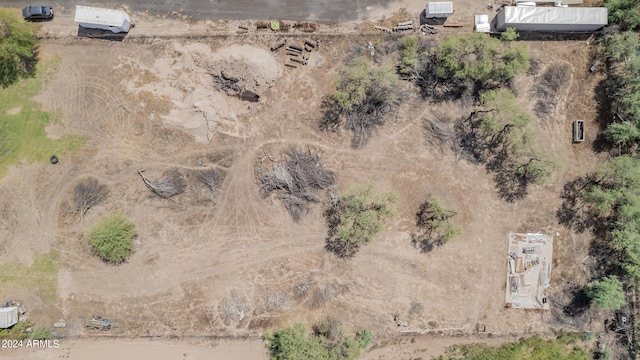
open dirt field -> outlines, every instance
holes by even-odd
[[[495,335],[549,333],[552,328],[599,330],[599,322],[574,324],[554,317],[554,311],[528,311],[503,309],[508,232],[544,232],[555,236],[552,287],[561,292],[566,282],[580,284],[587,280],[580,262],[588,253],[588,234],[576,234],[558,224],[555,214],[561,203],[560,193],[565,182],[592,170],[599,160],[590,147],[596,131],[588,130],[585,144],[571,145],[571,120],[586,119],[587,129],[596,129],[596,104],[591,91],[602,77],[588,72],[591,48],[583,41],[531,42],[527,43],[539,70],[513,82],[521,103],[532,111],[536,105],[534,85],[545,67],[558,62],[567,63],[571,75],[550,114],[537,122],[540,142],[564,164],[548,185],[531,187],[527,198],[511,204],[499,199],[492,176],[482,166],[465,161],[448,149],[433,145],[423,127],[428,120],[465,115],[458,102],[430,104],[412,92],[395,117],[379,130],[364,149],[352,150],[348,132],[324,133],[318,130],[320,100],[330,92],[349,49],[384,40],[378,35],[316,35],[321,44],[305,67],[285,68],[283,50],[274,54],[267,49],[275,37],[257,34],[244,37],[220,36],[202,39],[136,40],[120,42],[57,39],[44,40],[41,51],[45,58],[60,58],[60,66],[37,99],[45,109],[59,113],[62,123],[48,129],[51,137],[73,132],[88,138],[83,150],[57,163],[14,166],[0,182],[0,261],[15,259],[29,265],[33,252],[55,251],[59,254],[58,301],[48,304],[22,289],[0,288],[0,298],[20,298],[29,304],[31,319],[45,324],[66,320],[65,336],[86,335],[81,321],[96,312],[120,323],[111,333],[126,336],[260,335],[264,329],[300,321],[312,323],[329,315],[343,320],[348,329],[369,328],[382,338],[398,335],[398,331],[421,332],[441,329],[446,333],[473,334],[479,325]],[[323,249],[327,229],[319,205],[297,224],[274,197],[263,198],[256,179],[256,168],[291,147],[319,152],[325,166],[336,173],[337,190],[363,183],[398,193],[398,216],[379,237],[350,260],[340,260]],[[416,210],[428,194],[436,194],[458,210],[463,234],[430,254],[423,254],[410,243]],[[134,254],[126,264],[111,267],[90,254],[83,234],[102,217],[117,210],[135,222],[138,233]],[[111,194],[107,201],[89,211],[82,219],[69,213],[74,185],[90,176],[108,186]],[[261,97],[258,103],[245,102],[214,89],[211,75],[224,70],[235,72]],[[170,171],[178,171],[188,181],[185,193],[163,200],[147,190],[137,171],[141,170],[150,179],[157,180]],[[213,194],[195,179],[198,171],[214,168],[225,174],[219,190]],[[244,314],[236,321],[223,319],[222,310],[230,302],[240,303]],[[398,329],[395,315],[409,324]]]

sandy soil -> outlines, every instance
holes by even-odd
[[[213,36],[201,39],[134,37],[117,42],[72,38],[63,26],[42,29],[45,35],[41,52],[61,58],[60,69],[37,98],[45,109],[61,113],[60,127],[48,128],[51,137],[73,132],[88,137],[84,151],[62,158],[58,165],[42,164],[13,166],[0,183],[0,261],[15,259],[29,265],[33,252],[57,251],[60,255],[57,304],[44,304],[23,290],[0,287],[0,299],[25,295],[32,320],[45,324],[63,320],[69,324],[63,335],[88,335],[82,323],[95,312],[119,322],[112,334],[184,337],[211,335],[260,335],[263,329],[303,321],[311,323],[330,315],[344,320],[347,329],[370,328],[383,339],[398,335],[396,316],[409,323],[404,332],[474,333],[480,324],[496,335],[546,333],[555,328],[600,330],[599,322],[575,325],[548,312],[504,310],[504,279],[508,232],[548,232],[555,237],[553,282],[561,289],[565,282],[584,283],[587,277],[577,260],[588,255],[588,235],[574,233],[558,224],[555,214],[561,203],[560,192],[565,182],[596,167],[598,157],[589,148],[594,132],[587,132],[588,142],[571,145],[571,120],[585,118],[588,129],[595,129],[596,103],[583,93],[595,87],[601,76],[587,73],[590,48],[582,41],[528,43],[533,56],[548,65],[550,59],[572,63],[572,76],[552,115],[539,120],[540,142],[561,158],[564,166],[546,186],[532,186],[528,198],[511,204],[499,199],[492,177],[482,166],[465,161],[452,152],[429,142],[423,124],[441,114],[453,117],[464,114],[458,103],[428,104],[412,92],[398,112],[362,150],[351,149],[348,132],[322,133],[317,130],[320,101],[332,88],[342,60],[352,48],[383,39],[380,35],[332,35],[336,28],[306,36],[321,40],[319,51],[313,52],[307,67],[284,68],[284,52],[272,53],[267,50],[277,35],[257,33],[241,36]],[[259,193],[254,174],[267,153],[278,159],[289,146],[318,151],[327,167],[337,173],[337,190],[362,182],[399,194],[399,215],[380,237],[348,262],[327,254],[323,248],[326,228],[318,205],[299,223],[294,223],[275,198],[265,198]],[[458,210],[464,234],[430,254],[420,253],[409,241],[419,203],[429,194],[436,194]],[[135,222],[138,232],[134,256],[123,266],[108,266],[89,254],[84,233],[103,216],[118,210]],[[69,213],[74,184],[89,176],[95,177],[112,191],[109,199],[80,218]],[[237,72],[261,95],[258,103],[245,102],[215,90],[210,76],[226,68]],[[158,179],[169,171],[179,171],[188,183],[185,193],[166,200],[152,195],[137,174],[142,168],[149,179]],[[215,195],[195,179],[198,171],[213,167],[225,172],[224,180]],[[515,83],[523,105],[531,109],[536,74],[524,76]],[[224,319],[222,308],[232,301],[243,303],[245,317],[238,321]],[[188,25],[187,31],[236,31],[232,24],[202,23]],[[361,24],[345,25],[346,32],[355,32]],[[106,344],[79,344],[79,350]],[[476,4],[460,13],[483,9]],[[143,21],[135,31],[145,30]]]

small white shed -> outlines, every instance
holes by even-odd
[[[121,10],[98,8],[76,5],[75,21],[81,27],[89,29],[95,29],[108,30],[117,33],[127,32],[134,26],[128,14]]]
[[[430,18],[446,18],[450,16],[454,13],[453,6],[453,2],[428,2],[425,11],[425,18],[429,19]]]
[[[18,307],[6,307],[4,308],[0,308],[0,328],[8,328],[12,326],[18,322]]]

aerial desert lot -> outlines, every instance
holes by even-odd
[[[593,152],[594,130],[583,144],[571,144],[572,120],[584,118],[587,129],[596,129],[597,105],[593,93],[603,74],[589,72],[594,47],[584,40],[526,41],[534,67],[511,82],[519,103],[533,114],[539,101],[536,85],[547,68],[560,65],[570,73],[546,116],[534,118],[538,142],[563,164],[544,185],[529,185],[526,197],[510,202],[501,197],[492,174],[434,137],[428,123],[450,124],[470,114],[471,106],[465,99],[438,101],[425,99],[410,82],[400,81],[404,101],[364,147],[353,149],[349,130],[325,131],[319,128],[322,100],[333,91],[346,60],[355,53],[368,53],[369,42],[376,47],[381,62],[397,59],[400,37],[372,30],[404,9],[416,17],[423,4],[410,3],[372,9],[372,19],[337,25],[320,24],[316,33],[256,31],[253,21],[190,21],[179,33],[166,18],[145,26],[152,18],[145,16],[122,42],[74,37],[73,18],[65,15],[41,26],[41,59],[56,65],[43,79],[42,91],[34,98],[44,110],[56,114],[60,121],[45,128],[50,139],[74,133],[86,139],[80,150],[61,156],[59,163],[22,163],[11,166],[0,180],[0,262],[30,265],[38,254],[55,254],[57,266],[52,295],[28,284],[11,282],[0,287],[0,300],[18,299],[27,306],[30,320],[40,324],[67,323],[64,329],[56,329],[62,344],[55,352],[14,351],[10,358],[46,358],[69,351],[72,359],[111,349],[150,358],[202,358],[267,359],[260,336],[267,330],[302,322],[310,324],[328,317],[339,318],[349,331],[367,328],[392,347],[414,335],[426,337],[405,347],[442,348],[450,343],[432,335],[483,340],[481,332],[506,341],[528,334],[550,334],[554,329],[600,331],[601,322],[563,313],[572,289],[587,283],[589,233],[578,233],[560,224],[556,215],[562,204],[561,194],[566,181],[593,171],[606,155]],[[275,195],[261,192],[259,171],[284,158],[288,149],[311,151],[335,174],[335,192],[363,183],[397,195],[397,215],[378,236],[351,258],[343,259],[324,249],[327,229],[322,200],[296,223]],[[504,309],[509,232],[542,233],[553,236],[552,310]],[[434,194],[456,209],[462,235],[427,253],[411,244],[417,210],[426,197]],[[86,233],[105,216],[116,211],[134,222],[137,232],[133,255],[121,265],[109,265],[90,253]],[[81,216],[72,211],[74,186],[91,177],[108,188],[110,196]],[[305,66],[285,67],[285,48],[272,53],[270,45],[283,38],[297,40],[309,38],[319,42]],[[238,77],[245,88],[259,95],[258,102],[245,101],[216,88],[212,77],[224,73]],[[151,192],[141,177],[156,181],[175,173],[184,181],[184,192],[166,199]],[[119,324],[108,332],[89,332],[83,324],[93,314],[106,316]],[[222,179],[214,191],[198,180],[199,172],[217,169]],[[471,32],[470,20],[461,28],[444,28],[438,35],[416,35],[438,41],[449,33]],[[374,349],[365,358],[401,359],[410,354]],[[457,1],[461,20],[486,7]],[[236,34],[237,25],[253,25],[248,34]]]

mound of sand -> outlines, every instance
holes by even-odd
[[[210,142],[216,132],[238,137],[249,137],[248,127],[238,121],[238,117],[251,111],[247,103],[232,95],[238,95],[238,91],[219,91],[214,82],[214,78],[224,73],[226,77],[235,77],[238,88],[260,95],[273,86],[282,73],[281,66],[267,50],[248,45],[234,45],[218,49],[214,52],[208,44],[198,43],[183,43],[174,42],[169,44],[155,54],[156,58],[152,66],[140,63],[133,59],[125,59],[124,64],[132,69],[133,76],[128,77],[124,84],[136,95],[151,93],[157,97],[168,100],[171,104],[169,113],[160,116],[167,125],[179,127],[192,135],[197,142],[204,143]],[[148,74],[147,76],[134,74]]]

